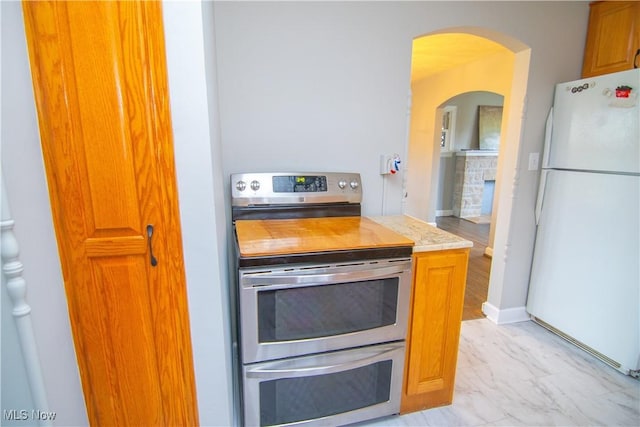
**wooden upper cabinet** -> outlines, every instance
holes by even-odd
[[[88,416],[91,426],[195,426],[198,421],[172,139],[161,3],[140,1],[24,1],[23,10],[45,168],[75,348]],[[157,263],[152,262],[152,251]]]
[[[640,66],[639,52],[640,48],[640,1],[600,1],[591,3],[590,8],[589,24],[586,43],[582,74],[583,78],[632,69],[636,66]]]

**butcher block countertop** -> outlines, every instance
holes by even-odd
[[[236,220],[235,225],[240,255],[242,257],[255,257],[318,252],[352,250],[374,248],[409,247],[414,246],[414,241],[367,217],[326,217],[322,218],[255,220]]]
[[[407,215],[399,215],[395,216],[387,216],[371,217],[371,219],[387,227],[412,240],[415,244],[413,248],[413,253],[422,252],[464,248],[469,248],[473,246],[473,242],[464,239],[433,226],[423,221]]]

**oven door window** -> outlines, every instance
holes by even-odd
[[[392,325],[396,322],[399,280],[397,276],[392,278],[357,282],[291,288],[258,292],[258,308],[259,342],[263,343],[288,341],[332,336],[361,331]]]
[[[260,406],[260,425],[266,425],[285,424],[299,421],[316,419],[363,408],[388,401],[389,397],[392,372],[392,360],[386,360],[369,365],[341,372],[331,374],[292,378],[284,378],[261,382],[259,386]]]

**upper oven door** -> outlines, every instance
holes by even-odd
[[[408,317],[411,280],[411,259],[365,261],[346,265],[282,266],[270,269],[240,269],[240,309],[242,356],[243,364],[405,339]]]

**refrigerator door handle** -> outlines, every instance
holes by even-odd
[[[539,187],[537,197],[535,208],[535,219],[536,225],[539,225],[543,205],[544,195],[546,189],[547,177],[550,171],[543,169],[541,172]]]
[[[545,127],[545,135],[543,151],[543,156],[541,168],[545,168],[549,167],[550,148],[553,125],[553,106],[548,115]]]

